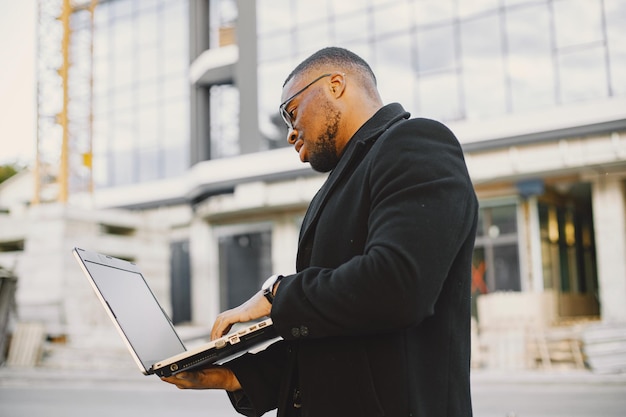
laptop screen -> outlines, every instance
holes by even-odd
[[[154,363],[185,351],[184,346],[144,280],[143,276],[138,273],[96,263],[86,260],[84,263],[103,297],[109,305],[121,328],[146,370],[149,370]]]

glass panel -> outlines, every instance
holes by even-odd
[[[278,113],[278,105],[280,102],[281,88],[285,78],[291,70],[283,60],[275,63],[267,63],[260,66],[258,72],[259,76],[259,80],[264,80],[258,84],[259,92],[259,127],[263,137],[268,139],[268,149],[289,145],[286,140],[287,134],[287,127]]]
[[[295,1],[296,17],[298,26],[313,21],[320,21],[323,23],[317,26],[326,26],[325,24],[328,18],[328,7],[326,1]],[[308,27],[308,29],[312,29],[312,27]],[[276,6],[272,5],[274,9]]]
[[[137,44],[146,47],[146,46],[157,47],[159,27],[158,23],[159,23],[158,15],[153,11],[147,11],[137,16],[139,17],[134,21],[137,26],[137,32],[141,34],[137,39]]]
[[[372,13],[374,20],[374,33],[378,36],[391,32],[396,33],[402,31],[408,31],[412,24],[411,6],[405,2],[395,2],[375,9]]]
[[[117,112],[112,120],[111,133],[112,133],[111,140],[111,149],[124,151],[128,151],[133,147],[135,136],[135,121],[130,112]]]
[[[161,109],[161,111],[164,116],[161,121],[163,125],[164,134],[161,137],[163,144],[172,145],[180,145],[188,143],[189,139],[189,123],[188,119],[189,115],[189,102],[185,99],[180,99],[178,100],[168,100]]]
[[[163,171],[161,174],[168,178],[181,175],[185,172],[189,165],[189,143],[187,141],[176,147],[170,147],[164,148],[163,155],[165,166]]]
[[[93,163],[92,172],[94,184],[95,187],[103,187],[107,186],[109,182],[107,176],[108,171],[106,167],[107,159],[105,154],[98,154],[94,153],[93,158]]]
[[[239,154],[239,142],[238,138],[239,134],[238,124],[239,112],[239,92],[234,86],[226,85],[221,86],[214,86],[210,88],[211,112],[211,154],[213,158],[222,158]]]
[[[159,76],[161,67],[160,63],[158,46],[156,44],[148,46],[145,46],[139,49],[138,54],[138,67],[140,76],[142,82],[151,81]]]
[[[494,252],[494,259],[495,291],[519,291],[521,290],[518,248],[516,244],[511,245],[494,246],[493,250]]]
[[[419,77],[419,101],[420,115],[433,118],[444,121],[460,120],[463,116],[459,95],[459,78],[456,72],[446,72],[427,76]]]
[[[115,94],[112,95],[112,105],[116,112],[128,112],[133,106],[133,95],[129,85],[125,88],[121,88],[117,90]]]
[[[161,87],[155,87],[155,89],[161,89],[160,94],[160,100],[168,102],[174,99],[175,103],[184,106],[189,93],[190,85],[186,77],[175,76],[171,76],[163,80]],[[167,103],[160,102],[161,105],[166,105]]]
[[[277,60],[284,60],[289,58],[293,54],[294,48],[291,42],[285,42],[285,33],[280,33],[259,39],[258,46],[258,61],[261,63],[276,63]],[[283,76],[286,77],[288,72]],[[276,46],[280,44],[280,48]],[[282,86],[281,82],[280,86]]]
[[[491,227],[497,227],[499,231],[498,236],[501,235],[515,233],[517,232],[517,220],[516,205],[511,205],[509,206],[505,206],[495,207],[491,209]]]
[[[410,38],[408,34],[400,36],[390,37],[380,41],[374,45],[377,65],[376,66],[376,74],[380,88],[383,102],[399,102],[410,112],[414,106],[415,99],[414,95],[415,87],[413,74],[411,70]]]
[[[588,99],[604,97],[607,95],[607,82],[604,61],[604,48],[596,47],[598,48],[587,49],[561,55],[558,60],[560,78],[561,98],[564,103],[573,102]]]
[[[506,108],[504,85],[504,72],[502,58],[500,26],[497,14],[461,23],[461,48],[463,56],[462,61],[467,117],[471,119],[477,117],[503,114]]]
[[[222,309],[232,308],[241,304],[251,297],[257,291],[264,279],[271,274],[271,231],[256,233],[247,233],[223,237],[219,239],[220,284]]]
[[[282,32],[283,36],[285,40],[285,33],[289,31],[293,25],[291,6],[291,0],[257,0],[257,31],[260,36],[272,32]],[[290,42],[283,42],[284,45],[288,45]]]
[[[555,24],[556,38],[558,48],[563,48],[576,45],[586,44],[599,41],[603,39],[602,32],[601,9],[599,0],[553,0]]]
[[[499,7],[499,0],[459,0],[459,16],[464,17],[474,15],[488,11],[496,9]]]
[[[414,2],[415,18],[416,22],[420,25],[454,19],[456,15],[456,0],[439,0],[435,1],[429,0],[416,0]]]
[[[332,9],[335,14],[349,14],[357,12],[362,12],[368,7],[367,2],[353,1],[331,1],[331,5]]]
[[[137,141],[141,147],[152,147],[159,143],[158,138],[160,129],[159,126],[158,108],[151,106],[143,106],[138,113],[138,136]]]
[[[133,5],[131,0],[118,0],[110,2],[110,14],[112,21],[113,19],[117,20],[121,17],[125,17],[131,14]]]
[[[449,70],[456,67],[454,32],[454,27],[450,25],[436,27],[420,30],[417,34],[417,41],[418,49],[417,53],[418,63],[418,71],[423,72],[439,70]]]
[[[112,169],[110,174],[112,182],[110,185],[124,185],[132,183],[134,181],[133,162],[135,160],[133,152],[127,151],[117,151],[112,158]]]
[[[139,152],[139,181],[149,181],[154,180],[160,177],[160,172],[161,161],[160,156],[161,152],[156,148],[152,148],[148,149],[144,149]]]
[[[508,69],[511,85],[513,111],[539,108],[554,104],[555,98],[554,73],[551,49],[549,12],[546,5],[511,9],[506,15],[508,62]],[[533,21],[533,25],[528,25],[529,21]]]
[[[335,43],[341,44],[356,40],[367,39],[369,35],[370,29],[368,15],[364,12],[360,12],[341,19],[336,19],[334,23]],[[337,2],[340,3],[348,3],[346,2]]]
[[[330,43],[329,32],[329,27],[324,22],[321,24],[312,24],[302,30],[299,30],[296,35],[300,51],[307,56],[326,46]]]
[[[142,83],[137,86],[137,90],[136,94],[135,99],[140,107],[147,105],[156,105],[159,98],[159,92],[157,86],[153,83]]]

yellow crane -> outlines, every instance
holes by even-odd
[[[93,56],[94,14],[98,0],[79,1],[63,0],[38,0],[37,92],[37,146],[35,170],[35,185],[34,204],[53,201],[67,203],[72,192],[93,191],[92,162],[93,98]]]

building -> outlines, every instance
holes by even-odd
[[[478,324],[485,334],[513,320],[524,326],[553,326],[560,323],[601,318],[605,322],[626,322],[626,41],[626,6],[620,0],[447,0],[432,2],[417,0],[325,1],[281,0],[154,0],[100,0],[94,10],[93,55],[93,193],[74,192],[66,205],[13,206],[0,219],[0,260],[15,267],[23,281],[17,297],[28,317],[35,319],[45,304],[52,327],[80,329],[107,321],[72,295],[89,293],[69,253],[72,245],[83,245],[150,266],[149,279],[176,322],[209,325],[218,312],[243,302],[273,272],[289,273],[293,270],[299,225],[307,205],[325,178],[299,162],[285,142],[285,131],[277,111],[282,83],[292,67],[314,51],[329,44],[347,47],[367,59],[376,73],[384,102],[399,101],[414,115],[437,118],[451,127],[462,143],[481,206],[473,276]],[[26,262],[46,254],[54,268]],[[76,19],[76,28],[88,27],[85,17]],[[49,287],[39,285],[45,274]]]

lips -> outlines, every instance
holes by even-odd
[[[294,145],[294,147],[296,151],[299,155],[302,162],[307,162],[307,154],[306,149],[304,146],[304,141],[300,139],[298,139]]]

